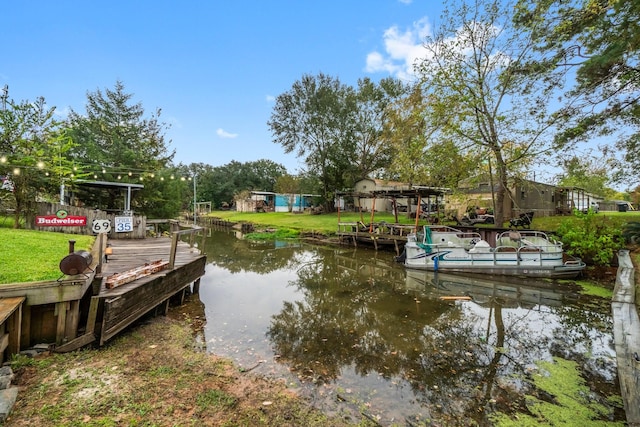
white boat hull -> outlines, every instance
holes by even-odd
[[[412,269],[458,273],[468,273],[546,278],[569,278],[578,276],[586,265],[579,260],[565,261],[561,244],[549,240],[545,234],[540,232],[504,233],[497,238],[496,245],[492,247],[488,243],[469,233],[454,233],[458,230],[448,228],[446,231],[425,230],[424,239],[410,238],[405,247],[404,267]]]

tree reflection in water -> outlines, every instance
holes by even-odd
[[[272,243],[268,247],[233,239],[226,248],[207,249],[209,261],[235,272],[259,272],[262,276],[279,269],[295,270],[297,278],[286,284],[276,283],[271,285],[295,287],[297,298],[283,302],[279,311],[271,314],[265,330],[279,363],[287,365],[302,381],[317,385],[322,392],[345,399],[366,402],[372,412],[381,415],[383,420],[399,419],[414,420],[441,419],[465,425],[470,418],[481,424],[489,423],[488,414],[495,410],[510,411],[525,406],[523,395],[531,387],[526,378],[537,370],[535,362],[557,356],[578,361],[584,368],[583,375],[598,377],[615,389],[615,362],[613,358],[611,322],[607,309],[586,308],[571,289],[540,287],[424,272],[407,272],[391,261],[392,255],[359,249],[353,250],[309,246],[274,248]],[[466,296],[470,299],[441,299],[452,296]]]

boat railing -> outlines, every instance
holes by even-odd
[[[546,232],[534,230],[510,230],[498,234],[495,241],[499,241],[502,239],[507,239],[516,241],[522,239],[542,239],[549,242],[553,242],[553,240],[549,238]]]
[[[536,248],[535,247],[543,248],[547,251],[562,251],[562,243],[553,239],[550,239],[546,233],[541,231],[529,230],[523,231],[511,230],[499,234],[496,238],[496,248],[504,246]]]
[[[482,240],[481,235],[476,232],[463,231],[449,226],[423,226],[421,231],[409,236],[408,240],[418,242],[424,248],[429,248],[441,246],[459,246],[468,249],[472,248],[478,241]]]

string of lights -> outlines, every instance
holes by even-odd
[[[70,179],[81,175],[83,178],[92,177],[96,179],[106,176],[112,177],[118,180],[125,180],[136,179],[140,181],[157,178],[161,181],[168,179],[173,180],[178,179],[182,181],[192,181],[191,175],[171,173],[169,169],[162,171],[143,169],[103,166],[94,164],[78,163],[74,162],[74,165],[70,169],[74,171],[67,175]],[[23,161],[12,162],[11,159],[18,160],[17,156],[4,154],[0,154],[0,166],[10,171],[14,175],[19,175],[22,170],[40,170],[47,176],[60,176],[60,169],[56,170],[57,165],[52,165],[49,168],[44,161],[39,160],[34,164],[30,165]]]

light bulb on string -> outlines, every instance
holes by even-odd
[[[40,161],[38,161],[37,165],[38,169],[43,169],[45,165],[44,162]]]
[[[4,156],[0,156],[0,163],[4,163],[3,164],[7,162],[7,157],[3,155]]]
[[[13,174],[17,176],[20,175],[20,171],[21,172],[19,168],[14,168],[13,170]]]

